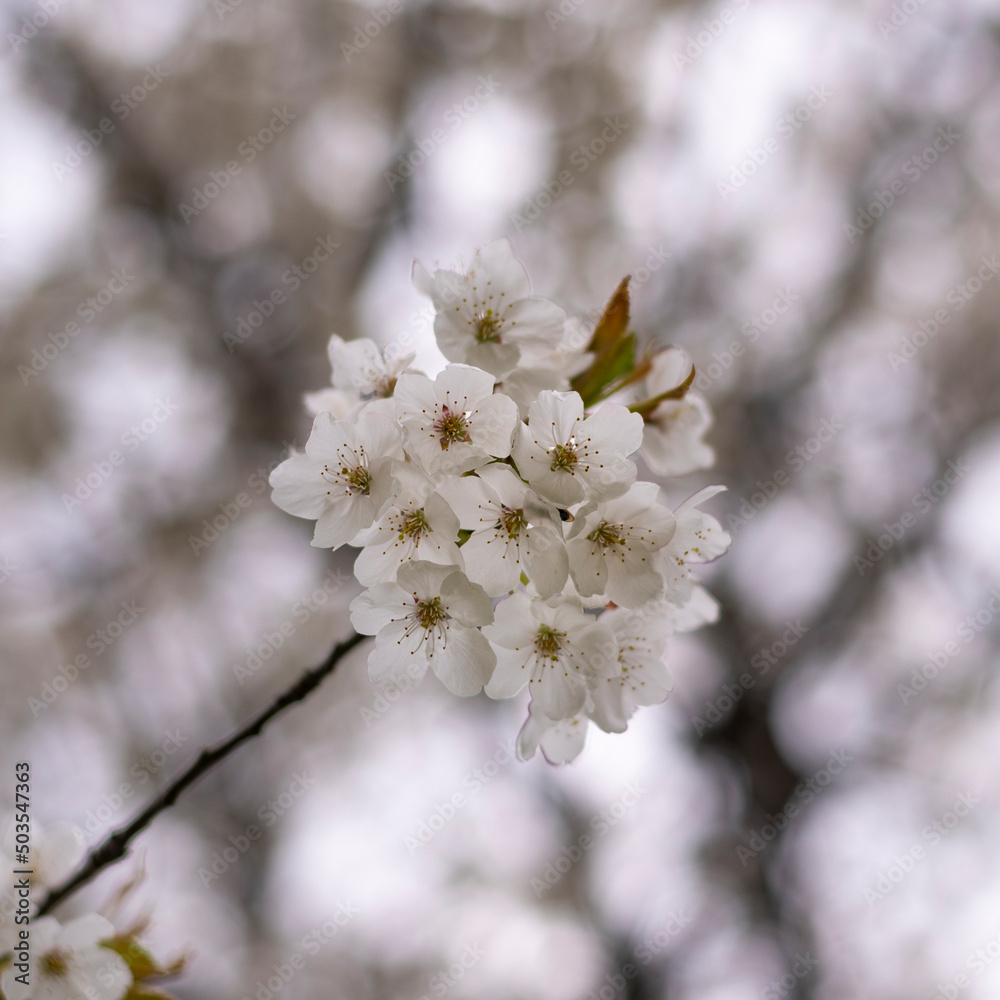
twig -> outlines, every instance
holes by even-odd
[[[40,905],[38,915],[43,915],[89,881],[103,869],[126,856],[130,842],[161,812],[173,805],[184,790],[197,781],[244,742],[259,734],[267,723],[286,708],[305,699],[334,670],[341,658],[367,637],[360,634],[355,634],[334,647],[323,663],[306,671],[300,679],[247,724],[215,747],[204,748],[192,764],[172,781],[142,812],[126,825],[108,835],[99,845],[89,852],[81,868],[61,885],[49,892]]]

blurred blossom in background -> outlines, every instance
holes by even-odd
[[[585,316],[600,309],[624,274],[632,274],[634,326],[647,341],[686,349],[715,413],[716,470],[687,477],[672,504],[712,481],[730,485],[711,507],[736,537],[731,553],[703,576],[724,607],[721,623],[670,644],[675,693],[614,740],[593,729],[583,757],[566,769],[511,761],[507,745],[524,705],[452,698],[433,680],[389,700],[369,684],[358,652],[321,690],[167,812],[138,842],[148,876],[132,907],[153,910],[148,939],[159,954],[194,953],[174,992],[184,999],[267,996],[273,967],[303,956],[285,997],[764,998],[994,998],[1000,988],[1000,695],[995,678],[1000,628],[1000,337],[1000,4],[986,0],[728,0],[707,4],[620,0],[286,0],[4,0],[0,5],[0,289],[3,365],[0,507],[3,759],[31,759],[39,819],[75,821],[91,843],[130,815],[204,744],[222,737],[349,631],[351,553],[310,548],[311,526],[271,506],[266,475],[309,430],[300,394],[328,385],[327,337],[369,336],[440,371],[430,306],[409,283],[413,259],[448,267],[506,234],[542,294]],[[139,864],[135,858],[103,875],[62,910],[98,908]]]

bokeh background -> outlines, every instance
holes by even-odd
[[[672,642],[673,698],[639,714],[625,737],[591,732],[583,757],[568,769],[504,761],[524,705],[450,698],[434,681],[380,703],[355,654],[315,696],[241,751],[141,836],[136,853],[60,910],[101,907],[140,865],[148,872],[121,919],[149,913],[148,939],[160,955],[192,954],[177,996],[269,1000],[267,980],[297,952],[305,964],[275,997],[546,998],[994,998],[1000,988],[1000,695],[996,679],[1000,569],[1000,343],[997,336],[1000,181],[1000,3],[980,0],[732,0],[707,4],[600,0],[403,0],[369,5],[333,0],[3,0],[0,48],[1,614],[3,760],[31,759],[38,817],[75,821],[93,844],[207,744],[227,734],[349,631],[350,553],[312,550],[309,525],[271,507],[263,479],[309,430],[300,395],[329,383],[324,344],[332,331],[414,349],[423,368],[439,369],[428,306],[409,284],[412,259],[449,266],[507,234],[541,294],[584,316],[598,311],[623,274],[632,273],[635,329],[650,342],[685,347],[716,414],[717,469],[670,483],[674,501],[713,481],[731,488],[710,505],[736,535],[731,552],[703,576],[725,609],[718,625]],[[594,845],[550,887],[538,883],[584,832],[602,829]],[[457,790],[466,801],[427,843],[410,842]],[[71,683],[58,680],[81,653],[89,664]]]

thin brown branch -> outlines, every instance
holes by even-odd
[[[89,852],[81,868],[61,885],[51,890],[40,904],[38,915],[43,915],[93,878],[102,870],[126,856],[130,843],[157,815],[173,805],[182,793],[220,763],[243,743],[260,734],[268,722],[287,708],[305,699],[331,674],[341,659],[367,636],[355,634],[336,645],[321,664],[306,671],[299,680],[244,726],[222,742],[213,747],[204,748],[190,766],[180,774],[129,823],[111,833],[97,846]]]

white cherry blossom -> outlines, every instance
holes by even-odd
[[[495,463],[479,469],[476,477],[462,476],[442,484],[438,489],[458,517],[462,528],[473,532],[461,549],[469,579],[480,585],[492,596],[500,596],[514,590],[524,572],[542,598],[548,598],[561,589],[567,580],[568,565],[559,512],[544,502],[506,465]]]
[[[709,562],[722,555],[732,542],[732,538],[716,518],[700,510],[700,505],[726,488],[718,485],[706,487],[685,501],[673,511],[677,527],[669,543],[659,550],[656,559],[665,580],[665,596],[672,603],[682,607],[691,601],[698,582],[690,565]]]
[[[555,765],[569,763],[577,758],[584,748],[589,722],[587,715],[582,712],[565,719],[553,721],[540,712],[536,702],[532,701],[529,706],[529,714],[518,735],[518,755],[523,761],[532,758],[539,747],[548,763]]]
[[[519,421],[517,406],[508,396],[493,393],[495,378],[486,372],[464,364],[451,364],[433,381],[421,374],[402,374],[395,387],[396,415],[405,432],[407,449],[429,473],[459,473],[471,470],[490,461],[492,457],[505,458],[510,454],[512,438]]]
[[[692,631],[716,622],[720,616],[720,607],[715,598],[702,586],[695,585],[686,603],[681,606],[667,604],[662,607],[662,612],[670,622],[675,632]]]
[[[328,353],[332,370],[332,383],[335,388],[355,391],[362,400],[392,397],[398,377],[409,368],[415,357],[415,353],[399,354],[382,347],[370,339],[362,338],[346,341],[334,333],[328,344]]]
[[[328,412],[336,420],[345,420],[355,415],[362,405],[360,397],[357,393],[330,387],[311,393],[306,393],[303,398],[307,410],[315,416],[322,412]]]
[[[314,414],[329,412],[338,420],[347,419],[373,406],[384,411],[378,404],[384,400],[391,400],[399,374],[408,369],[415,357],[415,353],[401,354],[388,348],[382,348],[370,339],[364,338],[346,341],[334,333],[328,344],[328,353],[332,371],[331,386],[313,393],[307,393],[304,398],[307,409]],[[388,415],[394,416],[391,402],[387,409]]]
[[[291,515],[317,520],[312,545],[319,547],[336,548],[351,541],[360,531],[371,526],[393,493],[393,462],[404,458],[399,427],[383,414],[372,412],[360,415],[356,421],[335,421],[329,413],[317,414],[304,453],[295,453],[271,473],[272,500]]]
[[[566,315],[555,303],[530,295],[530,285],[524,268],[514,256],[510,241],[503,239],[489,244],[476,254],[466,274],[440,269],[431,274],[419,264],[414,266],[414,283],[418,290],[432,299],[436,312],[434,328],[439,348],[449,361],[471,364],[500,378],[517,367],[523,357],[542,356],[561,345]]]
[[[522,759],[529,759],[540,746],[547,761],[554,764],[567,763],[576,758],[583,749],[590,720],[607,733],[626,732],[628,721],[638,707],[660,703],[666,699],[672,689],[672,681],[664,660],[668,640],[675,627],[670,605],[660,605],[647,612],[639,613],[622,608],[613,609],[600,615],[600,623],[611,629],[617,643],[619,672],[613,674],[589,678],[587,696],[582,711],[568,719],[549,719],[534,700],[529,707],[529,715],[519,735],[518,752]]]
[[[410,465],[399,465],[396,469],[396,489],[394,495],[374,525],[360,532],[354,540],[354,544],[364,546],[355,563],[355,576],[365,587],[395,579],[399,567],[413,560],[421,560],[442,565],[463,568],[463,557],[458,545],[459,520],[447,502],[435,491],[432,481]]]
[[[613,631],[618,645],[618,662],[621,670],[616,676],[595,680],[591,686],[591,706],[588,715],[603,731],[617,733],[624,732],[628,721],[638,707],[656,704],[665,700],[672,689],[672,681],[664,660],[668,641],[674,629],[671,617],[663,610],[643,614],[617,607],[602,614],[599,620]]]
[[[32,818],[30,822],[30,846],[27,864],[19,864],[8,849],[14,847],[17,824],[13,812],[6,822],[0,825],[0,915],[0,956],[16,941],[17,929],[13,917],[16,911],[18,896],[16,883],[23,877],[14,870],[29,869],[33,873],[27,877],[34,893],[42,889],[51,889],[72,874],[85,854],[85,842],[82,832],[74,825],[64,822],[43,826]]]
[[[14,867],[27,867],[33,870],[32,885],[50,888],[69,876],[81,860],[85,852],[85,839],[79,828],[67,822],[59,822],[43,826],[33,819],[31,821],[29,861],[27,865],[16,865],[6,848],[14,844],[15,821],[12,815],[2,828],[2,844],[0,848],[0,860],[7,875]]]
[[[413,355],[399,355],[369,339],[330,338],[328,350],[333,371],[330,386],[306,398],[316,417],[304,454],[294,454],[271,475],[275,502],[291,513],[316,520],[314,546],[359,546],[354,575],[367,590],[351,603],[351,620],[361,633],[376,636],[367,671],[373,682],[400,689],[431,668],[452,692],[506,698],[530,690],[529,716],[519,735],[519,754],[527,758],[539,750],[553,763],[566,763],[580,754],[591,722],[608,732],[623,732],[637,707],[663,701],[671,688],[664,657],[667,636],[717,621],[720,608],[695,577],[694,567],[723,553],[732,539],[700,506],[723,487],[704,489],[672,511],[659,501],[659,484],[636,481],[636,455],[657,475],[679,475],[711,465],[715,455],[703,437],[712,420],[705,400],[689,389],[694,372],[689,356],[675,347],[657,352],[640,383],[640,369],[624,370],[630,349],[626,283],[622,283],[596,327],[531,294],[527,276],[507,240],[499,240],[476,253],[467,271],[414,267],[414,284],[433,300],[435,337],[449,365],[434,378],[412,370]],[[583,402],[618,394],[631,405],[605,401],[588,414]]]
[[[411,683],[415,669],[421,678],[429,665],[447,688],[457,695],[468,696],[478,693],[490,678],[496,662],[496,655],[479,627],[490,624],[494,618],[492,603],[482,588],[470,582],[459,569],[415,560],[400,567],[396,582],[378,584],[358,596],[350,605],[352,625],[361,633],[376,636],[376,644],[368,660],[368,675],[374,684],[397,687]]]
[[[575,317],[569,317],[566,323],[562,341],[556,349],[543,356],[524,361],[497,385],[497,390],[511,397],[517,404],[522,419],[527,419],[529,408],[543,390],[570,391],[570,379],[590,366],[593,356],[582,348],[590,340],[590,335]]]
[[[528,685],[540,712],[550,719],[564,719],[576,714],[586,702],[588,679],[617,672],[617,645],[611,630],[586,614],[577,600],[565,597],[553,597],[546,601],[516,592],[497,606],[495,622],[483,630],[497,654],[496,668],[485,692],[492,698],[510,698]]]
[[[576,513],[567,544],[571,572],[578,591],[586,598],[600,593],[617,604],[630,608],[636,608],[661,596],[665,583],[653,555],[671,540],[675,530],[675,520],[670,511],[657,502],[659,488],[655,483],[634,483],[622,497],[594,505],[587,505]]]
[[[17,964],[9,965],[0,976],[0,987],[6,1000],[121,1000],[130,989],[133,977],[124,959],[113,950],[101,946],[100,942],[115,936],[114,928],[106,919],[96,914],[90,914],[74,919],[62,927],[55,917],[47,916],[34,919],[31,923],[27,983],[18,980],[19,972]]]
[[[694,471],[711,467],[715,460],[714,450],[702,440],[712,423],[711,413],[705,400],[697,393],[689,390],[682,399],[661,401],[647,418],[642,446],[640,454],[654,474],[666,476],[681,475]],[[692,370],[691,362],[686,353],[678,348],[668,348],[652,358],[652,368],[645,381],[645,398],[651,399],[677,388],[685,382]]]
[[[603,501],[622,495],[635,480],[636,467],[627,457],[638,450],[642,442],[643,424],[641,416],[616,403],[606,403],[590,416],[584,416],[582,398],[575,392],[543,391],[529,409],[529,423],[520,425],[512,453],[519,471],[540,496],[556,504],[571,506],[586,500]]]

